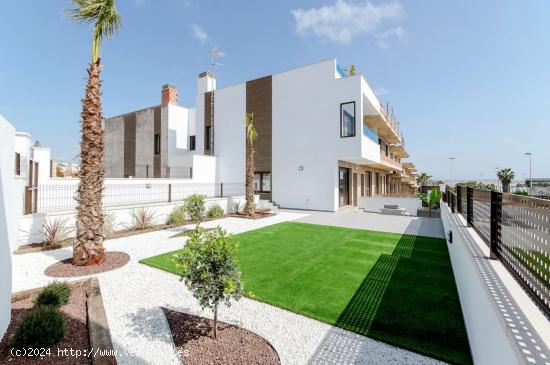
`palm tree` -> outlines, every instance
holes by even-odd
[[[255,212],[254,193],[254,142],[257,138],[257,132],[254,125],[254,118],[253,113],[248,113],[246,116],[246,151],[247,155],[246,168],[246,203],[245,214],[248,216],[254,216]]]
[[[497,175],[498,179],[501,181],[503,190],[504,193],[508,193],[510,189],[510,185],[511,181],[515,178],[515,174],[512,170],[511,168],[506,168],[504,169],[498,170]]]
[[[72,0],[73,7],[67,10],[75,21],[91,23],[93,27],[92,50],[92,61],[87,69],[88,77],[85,95],[82,101],[80,154],[81,162],[80,181],[76,198],[77,202],[76,238],[73,246],[73,265],[93,265],[103,262],[105,258],[103,243],[103,230],[104,216],[102,204],[102,197],[104,173],[102,163],[104,152],[102,123],[101,90],[100,73],[101,69],[100,54],[102,37],[110,38],[120,27],[120,18],[115,6],[115,0]]]
[[[424,186],[426,182],[430,180],[432,176],[427,174],[428,173],[422,172],[417,178],[417,182],[420,186]]]

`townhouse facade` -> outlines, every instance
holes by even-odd
[[[266,76],[217,90],[215,76],[209,72],[199,73],[195,108],[185,108],[177,105],[177,90],[173,86],[165,85],[161,93],[162,105],[107,119],[105,126],[105,168],[108,177],[188,177],[198,170],[211,170],[212,182],[244,183],[246,162],[245,115],[252,112],[258,137],[255,143],[255,189],[262,199],[269,200],[282,207],[287,208],[335,211],[344,207],[357,205],[359,199],[366,196],[408,194],[413,192],[416,185],[414,164],[404,164],[402,160],[409,157],[400,131],[393,117],[383,107],[362,75],[348,75],[341,70],[335,59],[325,61]]]

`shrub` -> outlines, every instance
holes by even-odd
[[[214,338],[217,338],[217,315],[219,302],[229,306],[231,299],[240,299],[243,287],[240,277],[240,272],[236,258],[237,244],[229,234],[218,226],[214,231],[206,232],[201,226],[192,232],[181,252],[172,256],[172,260],[181,271],[181,278],[193,295],[199,302],[202,308],[209,308],[214,310]]]
[[[188,218],[194,221],[200,222],[204,219],[205,215],[205,196],[198,194],[194,194],[189,196],[184,200],[183,204],[184,210]]]
[[[42,241],[45,246],[50,245],[56,245],[69,238],[73,230],[68,226],[68,219],[57,218],[56,219],[47,221],[43,224],[42,229]]]
[[[240,213],[241,202],[237,200],[232,202],[232,212],[235,213]]]
[[[222,207],[218,204],[211,205],[207,212],[207,216],[210,218],[219,218],[223,216],[224,215],[224,211]]]
[[[154,223],[155,215],[155,211],[151,211],[146,208],[142,207],[143,208],[137,208],[132,210],[130,214],[132,220],[130,228],[137,231],[146,230],[153,227]]]
[[[167,221],[168,224],[177,225],[181,225],[185,223],[186,217],[185,210],[183,206],[177,206],[179,207],[175,207],[169,215]]]
[[[37,306],[30,312],[25,314],[22,319],[21,323],[17,329],[12,340],[11,345],[15,348],[25,348],[29,347],[38,348],[47,348],[58,342],[64,337],[66,329],[65,320],[62,313],[52,306]]]
[[[58,307],[68,304],[71,293],[71,287],[66,283],[57,282],[53,282],[48,285],[42,290],[34,301],[35,305],[40,306],[49,306]]]

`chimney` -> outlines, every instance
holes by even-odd
[[[166,84],[162,86],[161,98],[162,104],[163,105],[169,104],[173,104],[177,105],[178,104],[177,95],[177,90],[176,86],[170,84]]]
[[[201,72],[198,76],[198,85],[197,89],[199,94],[202,93],[209,92],[216,89],[216,81],[215,77],[213,73],[209,71]]]

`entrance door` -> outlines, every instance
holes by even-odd
[[[349,169],[347,168],[340,167],[339,170],[339,206],[342,207],[348,205],[349,205]]]
[[[353,173],[353,177],[352,181],[353,181],[352,187],[353,195],[353,205],[356,206],[357,206],[358,193],[358,178],[357,173]]]

